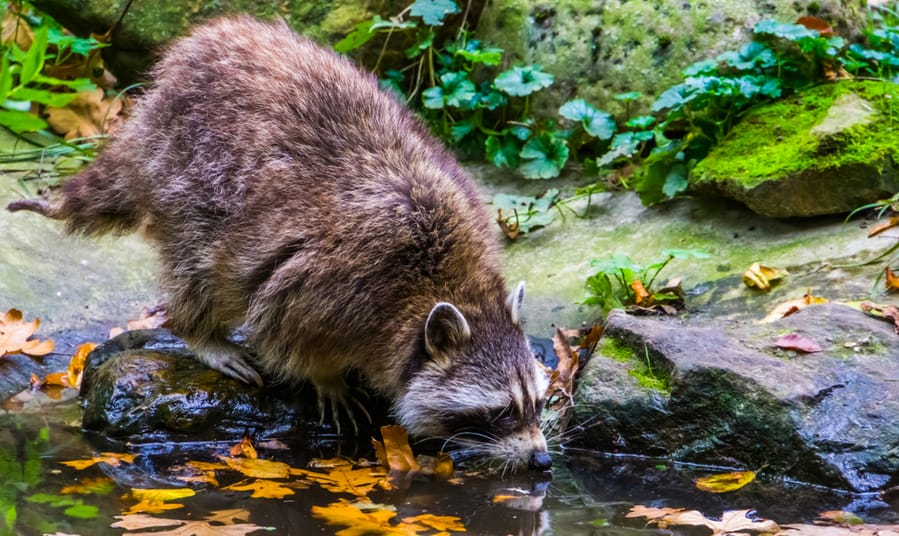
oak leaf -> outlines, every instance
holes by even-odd
[[[176,527],[170,530],[163,531],[153,530],[142,532],[129,533],[135,536],[141,535],[168,536],[242,536],[260,530],[274,530],[274,527],[266,527],[245,522],[249,519],[249,512],[244,509],[215,510],[208,516],[202,520],[183,520],[159,518],[142,514],[115,516],[119,520],[110,526],[114,528],[121,528],[130,531],[144,529],[153,529],[163,527]],[[239,520],[245,523],[236,523]]]
[[[246,434],[239,443],[235,445],[230,449],[229,454],[232,457],[240,457],[240,456],[251,459],[258,459],[258,454],[254,446],[251,438]]]
[[[434,530],[444,532],[466,532],[466,528],[461,522],[461,518],[454,516],[439,516],[432,514],[420,514],[420,515],[402,518],[402,522],[406,524],[422,524]]]
[[[35,357],[46,355],[53,350],[54,344],[52,340],[40,341],[36,339],[30,339],[40,325],[40,320],[36,318],[30,322],[23,322],[23,316],[21,311],[11,308],[0,319],[0,358],[4,355],[20,353]]]
[[[34,38],[34,33],[30,26],[25,19],[12,11],[8,9],[2,20],[2,30],[0,30],[0,44],[5,45],[13,43],[22,51],[26,51],[30,48]]]
[[[282,483],[271,480],[261,479],[256,479],[252,481],[245,481],[232,484],[221,489],[240,491],[252,491],[251,497],[254,498],[280,499],[286,496],[295,494],[294,490]]]
[[[126,329],[117,326],[110,329],[108,337],[112,338],[126,331],[130,331],[144,329],[154,329],[164,327],[167,321],[164,306],[159,305],[152,307],[143,307],[137,319],[129,319],[126,323]]]
[[[285,479],[289,478],[292,469],[288,464],[276,461],[261,459],[240,458],[220,457],[220,459],[232,469],[240,472],[246,476],[263,479]]]
[[[881,305],[868,301],[860,303],[861,310],[866,314],[873,317],[892,322],[894,326],[894,332],[899,335],[899,307],[892,305]]]

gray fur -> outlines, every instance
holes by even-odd
[[[346,404],[345,372],[357,369],[372,388],[393,400],[399,421],[418,435],[450,435],[460,431],[446,425],[454,413],[481,411],[488,404],[531,404],[531,410],[518,410],[517,437],[531,437],[502,455],[519,464],[533,451],[546,448],[533,407],[544,394],[534,391],[540,376],[517,318],[523,286],[508,300],[490,220],[468,175],[405,107],[378,88],[376,79],[332,52],[292,33],[284,24],[259,22],[245,16],[212,21],[170,46],[153,72],[154,85],[139,101],[130,120],[94,162],[64,185],[61,196],[48,207],[14,206],[64,220],[68,231],[87,235],[141,231],[158,246],[162,268],[159,275],[172,330],[185,339],[206,363],[244,381],[261,382],[241,350],[225,340],[230,328],[245,322],[261,368],[280,379],[313,381],[323,400]],[[436,357],[425,352],[424,326],[433,308],[444,301],[469,328],[458,333],[459,322],[435,327],[430,339],[442,335],[446,361],[439,367],[428,366]],[[486,431],[502,438],[505,431]]]

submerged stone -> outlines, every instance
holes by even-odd
[[[899,159],[899,142],[896,103],[899,98],[899,86],[890,82],[843,82],[818,85],[781,101],[762,106],[748,114],[710,154],[696,165],[691,174],[691,186],[695,191],[721,194],[744,203],[756,213],[771,217],[790,217],[845,213],[870,202],[889,197],[899,189],[896,164]]]
[[[576,399],[576,420],[582,429],[577,436],[582,446],[603,451],[658,456],[686,462],[754,469],[828,487],[863,492],[881,490],[899,483],[899,419],[899,390],[895,384],[899,376],[899,338],[891,325],[843,305],[827,304],[809,307],[774,323],[715,325],[672,319],[635,318],[615,310],[609,317],[602,346],[583,371]],[[776,348],[777,337],[794,332],[822,346],[822,352],[804,353]],[[647,375],[660,381],[662,387],[648,387],[640,378]]]

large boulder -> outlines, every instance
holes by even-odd
[[[818,86],[777,102],[760,107],[749,113],[713,151],[694,168],[691,174],[691,185],[695,191],[723,194],[744,203],[755,212],[769,217],[793,217],[845,213],[872,201],[888,197],[899,190],[896,165],[899,160],[899,138],[890,134],[896,127],[896,103],[899,98],[899,86],[890,82],[843,82]]]
[[[881,490],[899,483],[899,418],[899,390],[895,384],[899,374],[899,339],[892,325],[842,305],[826,304],[809,307],[778,321],[766,324],[692,325],[679,319],[664,320],[632,317],[620,311],[611,312],[600,349],[584,369],[576,397],[576,418],[581,429],[577,436],[584,447],[603,451],[657,456],[685,462],[754,469],[828,487],[863,492]],[[822,351],[811,353],[781,349],[774,343],[780,336],[795,333],[819,345]]]
[[[551,114],[564,101],[577,95],[614,114],[622,115],[623,109],[615,106],[614,95],[638,90],[646,96],[642,103],[644,107],[663,91],[681,80],[680,72],[689,64],[739,47],[750,39],[754,23],[767,18],[791,22],[804,15],[815,15],[828,21],[839,35],[852,39],[858,38],[867,21],[866,2],[862,0],[827,0],[814,2],[731,0],[708,2],[685,2],[681,0],[614,0],[598,1],[566,0],[555,2],[540,0],[489,0],[482,11],[477,30],[478,38],[505,48],[505,64],[539,64],[556,77],[556,86],[551,95],[542,95],[536,104]]]

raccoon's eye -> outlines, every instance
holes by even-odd
[[[516,420],[511,406],[506,406],[501,408],[494,408],[488,412],[488,421],[491,427],[506,428],[515,424]]]

